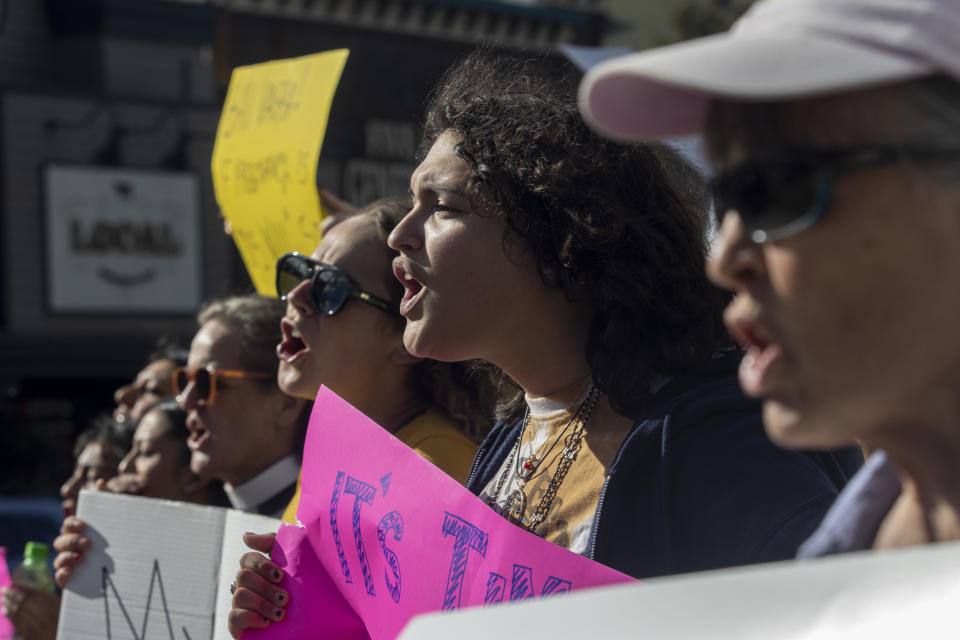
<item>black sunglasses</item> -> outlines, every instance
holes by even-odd
[[[290,292],[305,280],[310,280],[313,303],[318,313],[328,316],[333,316],[340,310],[349,298],[354,297],[389,314],[400,316],[397,306],[369,292],[357,288],[346,273],[336,266],[321,262],[295,252],[283,255],[277,262],[276,279],[277,292],[281,301],[286,301]]]
[[[832,191],[837,179],[850,173],[905,162],[928,163],[960,161],[960,149],[908,146],[870,146],[830,149],[808,149],[792,151],[787,155],[754,158],[733,170],[719,174],[711,182],[718,225],[729,210],[736,211],[753,241],[759,243],[782,239],[808,228],[823,218],[829,208]]]

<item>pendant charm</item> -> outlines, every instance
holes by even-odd
[[[528,479],[535,471],[539,465],[539,461],[536,456],[531,454],[529,457],[525,458],[517,472],[519,477],[524,480]]]
[[[525,512],[526,502],[526,498],[523,492],[516,488],[508,495],[507,500],[503,507],[502,515],[507,519],[515,523],[521,521]]]

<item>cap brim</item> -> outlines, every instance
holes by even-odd
[[[734,35],[724,33],[610,60],[593,67],[585,76],[580,87],[580,103],[585,119],[601,133],[616,140],[630,141],[688,135],[701,132],[704,127],[709,101],[714,98],[741,101],[772,101],[805,98],[913,79],[933,72],[933,68],[924,62],[896,53],[819,37]]]

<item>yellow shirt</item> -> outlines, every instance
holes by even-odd
[[[430,408],[394,433],[396,437],[424,458],[461,483],[465,483],[478,446],[464,434],[458,423],[448,416]]]
[[[456,421],[434,409],[430,408],[394,433],[396,437],[424,458],[461,483],[465,483],[478,446],[464,434]],[[296,523],[296,513],[300,497],[302,472],[298,480],[296,492],[284,512],[282,520],[289,523]]]

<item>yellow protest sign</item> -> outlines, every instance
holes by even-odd
[[[324,215],[316,184],[317,164],[334,94],[349,53],[345,48],[296,58],[240,67],[233,71],[217,131],[212,160],[212,170],[216,199],[225,218],[230,222],[234,239],[256,289],[260,294],[275,296],[275,266],[278,258],[289,251],[312,252],[320,240],[320,223]]]

